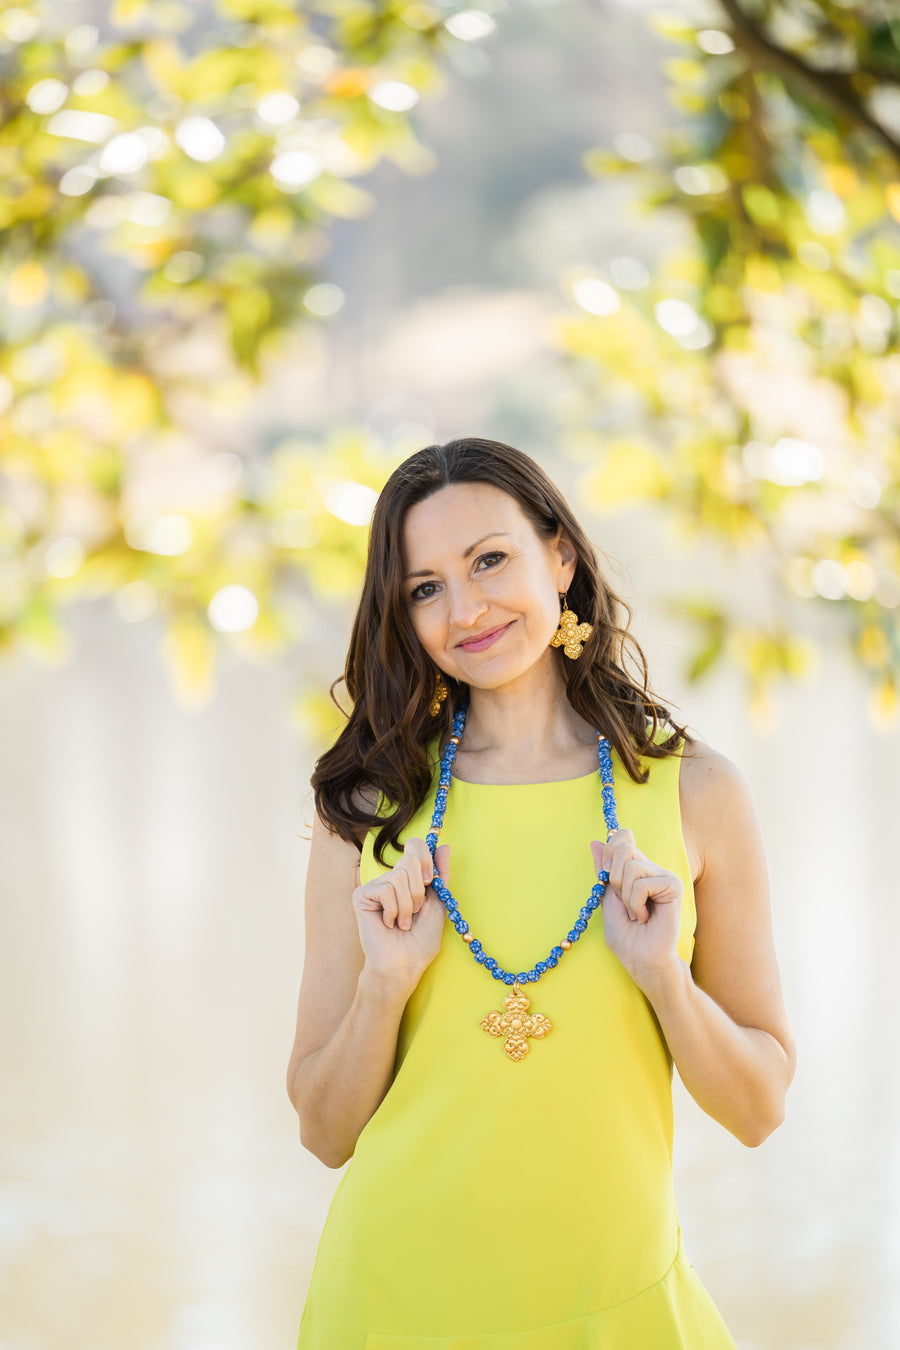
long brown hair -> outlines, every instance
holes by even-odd
[[[373,853],[380,866],[389,867],[383,851],[388,843],[402,853],[399,837],[431,789],[435,765],[427,752],[436,735],[443,744],[468,686],[448,677],[448,694],[437,717],[429,713],[438,673],[414,631],[403,588],[402,538],[407,510],[449,484],[485,482],[513,496],[541,539],[554,540],[560,526],[576,549],[577,564],[566,598],[571,610],[594,627],[579,658],[573,661],[556,647],[570,705],[594,728],[608,737],[634,782],[645,783],[650,772],[640,766],[640,757],[665,758],[693,739],[649,690],[647,661],[636,639],[628,631],[633,609],[603,579],[594,549],[556,486],[529,456],[504,442],[463,437],[416,451],[393,471],[379,495],[370,524],[366,569],[343,674],[329,687],[332,700],[348,719],[332,745],[317,759],[311,780],[317,812],[330,829],[358,846],[366,831],[380,822]],[[366,810],[360,790],[395,807],[392,815]],[[638,683],[623,668],[626,645],[632,649],[643,676]],[[343,678],[354,704],[347,714],[333,693]],[[663,722],[674,730],[657,744],[655,735]]]

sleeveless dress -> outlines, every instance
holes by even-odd
[[[334,1194],[320,1241],[299,1329],[298,1350],[736,1350],[735,1343],[684,1251],[673,1189],[672,1059],[651,1005],[606,945],[599,908],[580,938],[538,982],[521,986],[535,1011],[550,1019],[552,1030],[515,1063],[479,1023],[512,990],[478,964],[448,919],[437,956],[423,974],[401,1017],[392,1083],[363,1130]],[[606,839],[600,773],[543,784],[489,785],[452,780],[439,844],[450,844],[449,886],[474,934],[507,971],[528,970],[568,933],[595,881],[590,841]],[[690,963],[696,919],[691,872],[682,834],[678,783],[680,755],[641,761],[651,772],[646,784],[635,784],[612,749],[619,824],[633,830],[639,849],[684,882],[679,954]],[[437,784],[439,738],[433,739],[433,789],[401,838],[426,838]],[[360,864],[363,884],[387,870],[373,860],[374,830],[366,837]]]

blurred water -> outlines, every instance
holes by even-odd
[[[0,1310],[1,1350],[254,1350],[293,1345],[321,1226],[338,1178],[302,1148],[284,1086],[302,958],[309,754],[286,727],[293,672],[269,673],[226,660],[219,697],[203,714],[186,714],[171,705],[161,680],[152,625],[125,627],[91,604],[75,612],[76,650],[72,665],[53,672],[17,662],[0,669],[0,923]],[[777,948],[800,1055],[786,1123],[758,1150],[746,1150],[698,1108],[676,1079],[676,1185],[686,1248],[743,1350],[893,1350],[900,1341],[900,1158],[896,992],[900,925],[894,847],[898,794],[897,736],[878,736],[865,723],[861,685],[836,655],[814,686],[785,695],[783,727],[767,739],[749,729],[739,688],[729,676],[691,693],[677,687],[678,636],[656,625],[646,644],[656,687],[669,693],[698,734],[738,761],[751,783],[771,862]]]

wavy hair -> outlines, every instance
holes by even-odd
[[[577,563],[566,598],[577,616],[594,627],[578,660],[567,659],[561,647],[554,649],[570,704],[589,725],[607,736],[634,782],[645,783],[650,770],[641,768],[640,757],[663,758],[694,740],[649,689],[647,660],[629,628],[633,610],[603,578],[594,549],[560,492],[538,464],[520,450],[502,442],[478,438],[463,438],[425,447],[408,457],[391,473],[378,498],[370,524],[364,582],[350,637],[344,673],[330,685],[330,696],[347,720],[332,745],[317,759],[310,781],[318,814],[331,830],[359,847],[368,829],[380,824],[374,843],[374,859],[386,868],[385,845],[402,852],[399,837],[430,791],[435,764],[427,752],[436,735],[444,745],[467,686],[448,676],[448,695],[436,717],[429,712],[439,671],[424,650],[414,630],[403,589],[402,537],[408,509],[450,484],[483,483],[499,487],[515,499],[542,541],[554,541],[560,526],[576,550]],[[348,714],[338,702],[333,691],[343,678],[354,705]],[[623,666],[627,647],[640,671],[640,680],[631,679]],[[665,740],[654,740],[662,723],[674,728]],[[379,814],[378,792],[394,813]]]

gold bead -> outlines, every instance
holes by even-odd
[[[468,943],[472,943],[474,936],[471,932],[467,932],[462,935],[464,941]]]
[[[563,939],[559,945],[565,950],[570,949],[572,944],[568,939]]]

